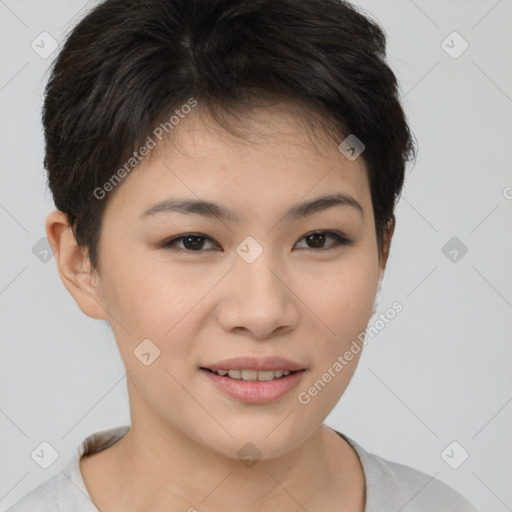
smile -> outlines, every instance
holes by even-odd
[[[270,381],[288,376],[292,372],[289,370],[271,370],[259,371],[247,369],[240,370],[236,369],[228,369],[211,370],[207,368],[201,368],[221,376],[226,376],[232,379],[248,381],[262,381],[260,382]]]

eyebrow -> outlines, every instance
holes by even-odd
[[[171,198],[159,202],[141,214],[139,218],[144,218],[163,213],[170,213],[193,214],[200,215],[205,217],[236,222],[240,221],[238,214],[233,210],[228,209],[216,203],[204,200],[199,200],[184,198]],[[284,215],[282,220],[290,222],[336,206],[342,206],[354,208],[359,212],[364,220],[364,212],[360,203],[354,198],[346,194],[338,193],[336,194],[325,194],[313,200],[299,203],[291,207]]]

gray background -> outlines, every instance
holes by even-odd
[[[401,82],[404,105],[419,143],[418,163],[408,171],[405,189],[397,209],[397,227],[376,316],[398,299],[404,310],[370,341],[348,390],[326,422],[351,437],[369,451],[422,470],[452,485],[483,511],[512,511],[512,371],[512,270],[512,173],[510,165],[512,141],[511,0],[459,1],[366,0],[358,3],[383,25],[387,33],[389,61]],[[2,236],[0,279],[1,350],[0,367],[0,509],[5,509],[27,492],[62,469],[82,440],[90,433],[130,422],[123,366],[107,324],[83,316],[59,280],[53,257],[44,263],[44,248],[31,249],[44,237],[44,218],[54,208],[45,184],[40,110],[43,88],[52,56],[43,59],[30,46],[44,30],[60,42],[82,13],[85,1],[0,0],[0,122],[1,160],[0,217]],[[58,451],[59,458],[45,471],[29,455],[44,440]],[[458,469],[451,469],[440,454],[455,440],[470,456]],[[453,59],[441,44],[455,30],[470,44],[468,50]],[[441,250],[453,236],[469,249],[454,263]],[[443,46],[454,55],[463,42],[452,35]],[[460,447],[450,453],[452,465],[460,455]]]

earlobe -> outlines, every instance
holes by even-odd
[[[98,285],[99,280],[96,272],[92,272],[87,250],[82,248],[78,245],[66,215],[62,211],[56,210],[49,214],[46,220],[46,231],[48,239],[53,251],[59,274],[63,283],[76,302],[80,309],[87,315],[93,318],[104,320],[108,319],[107,310],[103,307]]]

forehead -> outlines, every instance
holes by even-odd
[[[324,194],[337,192],[352,196],[368,208],[370,194],[365,163],[361,157],[351,162],[340,151],[336,142],[312,132],[298,115],[285,109],[260,109],[237,119],[235,128],[243,133],[243,137],[238,137],[220,127],[206,112],[198,110],[181,120],[168,138],[160,140],[154,137],[155,146],[151,151],[150,158],[143,159],[125,180],[121,187],[109,197],[108,209],[128,209],[142,213],[153,204],[172,196],[188,197],[192,199],[212,199],[240,212],[262,213]]]

